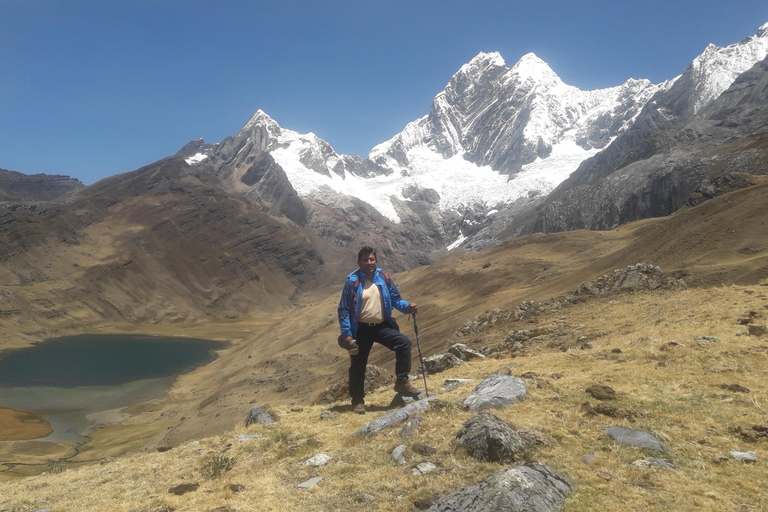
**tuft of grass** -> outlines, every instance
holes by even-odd
[[[47,473],[52,474],[56,474],[63,473],[66,469],[66,468],[63,464],[57,463],[52,464],[47,470]]]
[[[225,472],[233,469],[237,459],[225,454],[213,454],[201,460],[200,470],[203,476],[211,479],[218,478]]]

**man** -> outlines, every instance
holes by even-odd
[[[359,351],[354,356],[354,349],[350,352],[349,390],[354,412],[360,414],[365,414],[364,395],[364,383],[366,367],[369,354],[374,342],[380,343],[396,354],[395,374],[397,379],[394,388],[396,392],[412,395],[416,395],[420,392],[409,383],[408,377],[411,367],[411,340],[399,332],[397,325],[391,315],[393,307],[403,313],[417,313],[417,305],[401,299],[399,292],[388,276],[377,267],[376,250],[365,245],[358,253],[358,269],[351,273],[345,283],[338,308],[338,314],[341,331],[339,342],[343,347],[353,349],[355,340]]]

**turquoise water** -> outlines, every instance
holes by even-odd
[[[216,357],[216,351],[226,347],[223,343],[203,339],[132,335],[80,335],[47,340],[30,348],[0,352],[0,407],[9,407],[38,413],[51,423],[55,432],[43,440],[54,441],[81,441],[92,426],[101,421],[99,413],[116,409],[162,397],[177,376],[209,363]]]

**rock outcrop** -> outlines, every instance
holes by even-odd
[[[575,487],[570,480],[547,465],[536,462],[531,462],[493,475],[478,484],[471,485],[441,498],[429,508],[427,512],[494,512],[498,511],[555,512],[561,510],[568,495]]]

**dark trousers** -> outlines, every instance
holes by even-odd
[[[358,355],[350,356],[351,364],[349,370],[349,392],[353,405],[364,402],[364,381],[368,357],[374,342],[383,345],[396,354],[395,372],[397,380],[407,380],[411,367],[411,340],[397,330],[390,327],[388,321],[381,324],[374,325],[359,323],[357,333]]]

